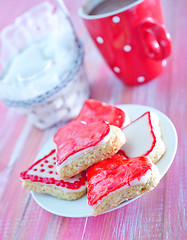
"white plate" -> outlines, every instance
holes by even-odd
[[[131,121],[135,120],[137,118],[147,111],[151,111],[156,113],[159,117],[160,121],[160,126],[163,140],[166,146],[166,151],[164,155],[161,159],[157,164],[157,166],[162,178],[168,170],[175,156],[177,148],[177,134],[174,126],[168,117],[159,111],[152,108],[140,105],[134,105],[128,104],[130,105],[119,105],[120,109],[125,109],[130,117]],[[62,200],[46,194],[40,194],[32,191],[32,195],[35,201],[43,208],[49,212],[60,216],[69,217],[83,217],[92,216],[92,213],[87,203],[87,197],[85,196],[80,199],[73,201]],[[42,157],[51,151],[55,146],[52,139],[50,139],[38,155],[37,159]],[[119,206],[110,210],[111,211],[122,207],[130,203],[139,197],[136,197],[119,205]]]

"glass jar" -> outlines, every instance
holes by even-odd
[[[19,16],[15,18],[14,22],[3,29],[0,34],[0,42],[1,46],[0,57],[0,98],[4,104],[17,108],[21,113],[25,114],[34,125],[42,130],[52,126],[61,121],[68,121],[74,118],[80,110],[83,103],[89,96],[89,86],[84,65],[84,52],[83,47],[75,33],[70,18],[64,8],[52,1],[40,1],[40,3],[30,8]]]

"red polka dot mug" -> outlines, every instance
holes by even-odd
[[[101,0],[93,1],[88,1],[79,9],[79,13],[83,20],[93,40],[108,64],[118,78],[128,85],[137,85],[145,83],[153,79],[161,73],[166,65],[166,58],[170,55],[172,46],[170,36],[165,28],[160,0],[133,0],[127,5],[119,9],[101,14],[89,14],[92,10]]]

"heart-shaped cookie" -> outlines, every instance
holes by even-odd
[[[21,180],[23,181],[22,184],[23,188],[25,188],[41,193],[47,193],[56,197],[64,199],[71,200],[77,199],[83,196],[86,192],[86,176],[85,172],[83,172],[77,175],[70,179],[66,180],[62,180],[58,175],[56,171],[56,164],[55,149],[43,158],[35,162],[29,169],[25,171],[20,174]]]
[[[65,179],[73,176],[86,169],[90,166],[97,162],[101,161],[115,154],[125,142],[125,137],[120,128],[112,126],[107,123],[103,121],[94,122],[90,123],[86,123],[82,121],[73,121],[59,130],[54,137],[54,141],[56,145],[57,151],[56,156],[57,154],[57,172],[61,178]]]
[[[97,215],[110,209],[118,205],[122,202],[129,199],[140,195],[146,192],[151,190],[158,184],[160,177],[159,173],[155,165],[151,161],[148,157],[142,157],[127,159],[122,155],[116,154],[110,158],[94,165],[88,169],[87,174],[88,200],[88,204],[92,207],[94,215]]]

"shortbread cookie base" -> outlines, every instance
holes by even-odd
[[[149,157],[154,164],[156,164],[158,162],[165,152],[165,145],[162,139],[161,134],[161,130],[159,124],[159,119],[157,115],[153,113],[151,113],[151,120],[153,128],[154,133],[156,138],[156,144],[154,148],[153,152],[152,152],[146,156]]]
[[[104,144],[101,145],[97,147],[92,151],[82,156],[64,167],[59,170],[57,168],[57,172],[59,176],[63,179],[67,179],[77,174],[91,166],[96,163],[106,159],[117,153],[123,144],[125,144],[126,140],[124,135],[122,131],[117,127],[110,125],[110,137],[108,141]]]
[[[153,154],[149,154],[148,153],[147,158],[148,156],[155,165],[161,158],[164,154],[165,152],[165,145],[162,139],[160,138],[157,142],[155,146],[155,152],[154,156]]]
[[[62,190],[52,186],[44,185],[39,183],[27,181],[24,180],[22,183],[22,187],[25,189],[26,189],[40,193],[50,194],[51,195],[61,199],[70,200],[75,200],[80,198],[86,194],[87,190],[85,189],[79,192],[68,192],[68,193]]]
[[[96,216],[117,206],[121,203],[130,199],[141,195],[153,189],[159,183],[160,177],[159,171],[155,165],[153,165],[152,172],[149,179],[148,179],[146,183],[140,184],[130,187],[128,187],[118,191],[116,191],[108,196],[97,206],[93,212],[93,215]]]

